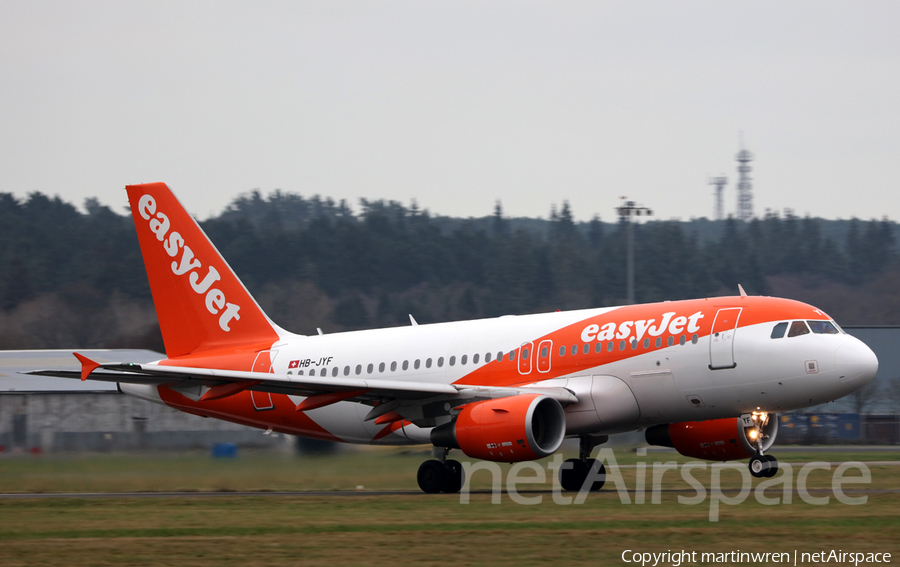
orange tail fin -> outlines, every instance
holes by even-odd
[[[167,355],[171,358],[208,350],[239,347],[243,345],[274,343],[278,340],[280,329],[270,321],[203,231],[164,183],[153,183],[126,187]]]

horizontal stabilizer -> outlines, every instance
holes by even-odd
[[[73,353],[73,356],[82,364],[81,377],[81,381],[85,381],[90,374],[95,370],[101,366],[101,364],[90,359],[78,353]]]

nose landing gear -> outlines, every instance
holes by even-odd
[[[446,458],[449,452],[449,448],[434,447],[433,453],[436,459],[426,461],[418,468],[417,479],[418,485],[423,492],[430,493],[458,493],[464,483],[464,471],[460,462]]]
[[[579,458],[565,460],[559,471],[559,481],[562,488],[567,491],[581,491],[583,487],[592,492],[599,491],[605,483],[606,471],[603,463],[589,457],[594,447],[607,441],[609,436],[580,436]],[[584,487],[590,477],[591,481],[590,486]]]
[[[749,468],[752,476],[756,478],[771,478],[777,473],[778,469],[777,459],[770,455],[757,454],[749,461]]]
[[[752,412],[750,417],[752,424],[748,436],[750,441],[756,445],[756,454],[749,460],[749,469],[752,476],[756,478],[771,478],[778,472],[778,463],[776,458],[770,455],[763,455],[763,449],[764,441],[769,437],[765,433],[765,428],[768,424],[769,420],[769,416],[767,412]]]

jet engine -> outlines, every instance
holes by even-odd
[[[560,448],[566,432],[566,422],[564,410],[558,401],[545,395],[535,394],[523,394],[502,398],[471,403],[463,406],[455,421],[433,428],[430,439],[435,446],[461,449],[468,457],[500,462],[517,462],[542,458],[551,455]]]
[[[684,422],[652,426],[645,431],[645,439],[649,444],[675,448],[681,454],[685,456],[714,461],[736,460],[754,456],[758,447],[764,451],[768,450],[774,443],[778,427],[778,420],[775,414],[754,413],[746,416],[694,422]]]

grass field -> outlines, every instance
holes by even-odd
[[[507,492],[494,505],[488,492],[473,493],[468,504],[461,504],[459,495],[368,495],[369,490],[415,490],[415,471],[426,454],[386,450],[369,450],[326,457],[307,458],[247,453],[233,460],[214,460],[204,455],[147,455],[139,457],[116,455],[20,457],[0,459],[0,492],[266,491],[357,490],[353,495],[280,495],[125,498],[0,499],[0,565],[374,565],[429,564],[528,565],[552,562],[557,565],[622,565],[622,551],[773,552],[812,552],[836,550],[891,553],[900,559],[900,483],[898,466],[871,465],[872,483],[848,485],[848,489],[868,489],[868,501],[861,505],[840,504],[833,496],[827,506],[810,505],[793,493],[792,504],[762,505],[752,495],[739,505],[720,505],[719,522],[710,522],[710,501],[688,506],[677,499],[696,494],[676,471],[663,476],[661,502],[652,505],[649,487],[653,461],[688,461],[669,453],[638,457],[632,452],[615,453],[631,504],[623,504],[615,488],[588,496],[584,504],[556,505],[548,483],[522,485],[525,497],[541,497],[541,504],[517,505]],[[796,463],[793,478],[806,461],[898,460],[899,453],[781,453],[778,460]],[[818,470],[808,476],[815,496],[828,496],[833,471]],[[648,463],[646,504],[635,504],[636,462]],[[738,471],[726,471],[722,475],[724,488],[738,489],[742,481]],[[491,475],[482,470],[472,477],[475,489],[489,488]],[[708,488],[710,470],[693,475]],[[781,497],[781,486],[765,494]]]

